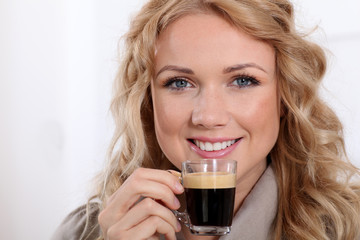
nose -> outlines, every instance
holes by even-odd
[[[217,89],[210,90],[204,90],[199,93],[194,104],[192,115],[192,123],[196,126],[200,126],[209,129],[222,127],[227,125],[230,120],[231,116],[227,108],[226,99],[226,95],[221,90]]]

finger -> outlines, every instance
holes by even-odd
[[[136,177],[138,176],[143,178],[146,179],[161,183],[168,186],[175,194],[179,194],[183,193],[184,189],[179,180],[179,175],[177,175],[181,173],[171,170],[166,171],[162,170],[145,168],[137,168],[131,176]]]
[[[181,173],[177,171],[173,170],[167,170],[167,171],[178,178],[179,182],[181,181]]]
[[[153,235],[157,233],[162,234],[164,235],[166,239],[171,240],[176,240],[176,235],[174,230],[171,225],[164,221],[160,218],[156,216],[152,216],[144,221],[144,225],[146,224],[147,227],[141,228],[143,227],[139,225],[132,229],[135,233],[134,235],[136,239],[140,239],[143,237],[141,236],[146,236],[151,234]]]
[[[130,184],[123,188],[120,194],[109,203],[107,207],[100,213],[98,218],[99,222],[103,228],[107,228],[117,222],[126,215],[127,212],[133,208],[138,204],[138,200],[140,196],[152,198],[158,200],[162,202],[171,209],[177,209],[180,207],[180,203],[172,191],[167,187],[161,184],[154,182],[146,180],[140,180],[135,183]]]
[[[178,172],[173,170],[167,170],[167,171],[155,169],[143,168],[139,168],[134,171],[134,173],[124,182],[123,186],[129,185],[128,184],[133,181],[138,181],[135,179],[145,179],[163,184],[168,186],[175,194],[179,194],[183,193],[184,189],[179,180],[181,175],[182,174]],[[115,198],[117,194],[113,194],[109,199],[108,201],[110,202]]]
[[[173,186],[179,183],[176,177],[166,171],[140,168],[133,173],[111,198],[106,207],[99,215],[98,219],[101,227],[106,229],[111,225],[116,222],[138,201],[141,196],[152,198],[161,201],[168,207],[172,209],[178,209],[180,205],[172,189],[179,187]],[[181,185],[181,188],[178,192],[184,191]],[[172,188],[168,187],[172,185]]]
[[[116,240],[126,240],[130,239],[134,240],[147,239],[152,239],[156,238],[159,234],[163,234],[166,239],[172,240],[176,240],[175,232],[171,225],[164,221],[159,217],[155,216],[151,216],[139,224],[132,228],[128,230],[119,229],[117,225],[112,225],[106,233],[107,239]]]
[[[179,194],[183,192],[184,190],[182,186],[179,182],[177,177],[167,172],[168,171],[149,169],[143,168],[139,168],[126,180],[122,187],[121,186],[122,191],[117,191],[115,195],[116,195],[112,201],[117,203],[116,205],[124,207],[121,209],[112,209],[118,211],[126,211],[137,202],[140,196],[148,197],[163,201],[169,208],[175,209],[177,208],[176,201],[174,193]]]
[[[145,220],[151,216],[157,216],[159,217],[171,225],[174,229],[175,232],[180,231],[181,227],[179,223],[173,213],[167,208],[153,200],[149,198],[146,198],[143,200],[133,208],[130,210],[117,222],[115,227],[119,229],[128,230],[134,227]]]
[[[159,240],[160,239],[160,235],[159,234],[155,234],[157,235],[152,236],[146,240]]]
[[[176,209],[180,207],[180,204],[174,193],[166,186],[153,181],[145,180],[141,179],[135,183],[135,182],[124,187],[124,192],[132,194],[132,198],[130,195],[130,199],[121,197],[114,203],[121,206],[122,206],[122,210],[126,212],[136,203],[138,202],[139,197],[148,197],[154,199],[159,200],[164,203],[164,205],[172,209]]]

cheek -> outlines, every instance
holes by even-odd
[[[260,148],[261,146],[265,151],[270,151],[277,139],[278,135],[280,120],[280,106],[279,102],[278,97],[275,91],[273,92],[268,92],[258,95],[258,97],[254,97],[252,101],[248,103],[246,109],[243,113],[244,126],[249,134],[253,144]]]
[[[184,119],[186,116],[184,108],[179,104],[175,101],[171,101],[171,99],[167,98],[158,97],[154,102],[154,107],[155,129],[159,136],[162,137],[174,135],[178,132],[180,127],[183,125]]]
[[[255,107],[256,111],[254,112],[253,121],[253,130],[257,137],[262,138],[263,143],[272,147],[275,143],[277,139],[278,135],[280,121],[279,104],[278,98],[276,94],[272,94],[263,98],[257,103],[257,107]]]
[[[184,151],[184,146],[185,132],[189,119],[191,115],[191,105],[186,100],[172,97],[163,92],[156,94],[156,90],[153,99],[154,115],[155,125],[155,131],[158,142],[162,150],[169,160],[173,160],[177,157],[174,156],[180,156]]]
[[[184,148],[184,130],[188,122],[188,118],[189,114],[186,105],[179,103],[182,101],[172,101],[171,98],[166,97],[157,95],[158,96],[153,97],[154,116],[155,124],[155,131],[158,142],[163,152],[168,159],[176,166],[180,169],[180,163],[186,158]]]

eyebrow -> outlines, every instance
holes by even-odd
[[[267,71],[265,70],[260,66],[254,63],[245,63],[243,64],[239,64],[224,68],[223,72],[224,74],[229,73],[247,68],[255,68],[267,73]],[[167,65],[160,69],[156,75],[156,79],[162,72],[167,71],[173,71],[181,73],[190,74],[194,74],[194,71],[188,68],[176,66],[174,65]]]
[[[181,73],[190,74],[194,74],[194,73],[191,69],[183,67],[181,67],[173,65],[167,65],[165,66],[159,70],[157,74],[156,75],[156,79],[162,72],[167,71],[173,71]]]
[[[243,64],[239,64],[228,67],[223,70],[223,73],[230,73],[235,71],[240,70],[247,68],[255,68],[260,70],[266,73],[268,72],[265,69],[258,65],[254,63],[245,63]]]

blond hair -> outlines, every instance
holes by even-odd
[[[326,60],[324,52],[319,46],[306,40],[295,28],[293,6],[285,0],[151,0],[141,10],[133,20],[125,39],[125,50],[114,87],[114,95],[111,106],[116,127],[109,153],[109,162],[107,167],[99,177],[97,196],[101,201],[103,206],[108,198],[114,193],[134,170],[139,167],[166,168],[170,167],[170,163],[163,155],[157,142],[154,130],[151,96],[149,85],[154,73],[154,46],[157,38],[166,27],[181,16],[198,13],[217,14],[225,19],[234,26],[240,28],[248,34],[273,46],[276,53],[277,76],[282,104],[282,113],[279,136],[276,144],[270,153],[279,188],[278,214],[274,222],[274,239],[355,239],[359,234],[360,218],[359,186],[350,182],[351,177],[359,174],[358,170],[347,160],[342,132],[342,125],[333,111],[319,98],[318,89],[326,69]]]

